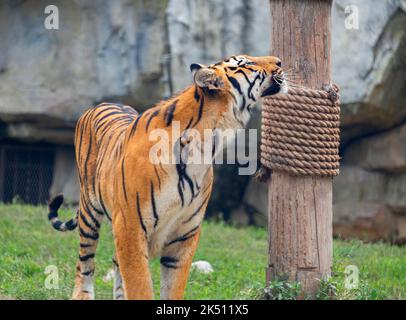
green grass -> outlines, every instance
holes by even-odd
[[[21,205],[0,205],[0,298],[25,299],[69,299],[72,292],[78,246],[78,237],[76,232],[60,233],[53,230],[46,219],[46,208]],[[266,265],[267,239],[266,230],[255,228],[235,228],[221,223],[205,222],[198,250],[194,260],[207,260],[213,265],[214,273],[206,275],[193,271],[190,276],[185,299],[252,299],[263,295],[264,271]],[[333,278],[322,284],[318,299],[406,299],[406,248],[392,246],[385,244],[364,244],[358,241],[347,242],[335,241]],[[109,223],[105,223],[96,257],[96,274],[95,279],[96,299],[112,299],[112,282],[103,282],[103,277],[111,267],[111,260],[113,245]],[[297,286],[275,281],[272,285],[273,298],[280,299],[286,298],[293,299],[297,290]],[[358,289],[349,290],[344,287],[345,268],[350,265],[356,265],[359,269],[360,284]],[[50,264],[58,267],[59,289],[45,289],[45,270]],[[151,266],[156,296],[159,297],[159,262],[154,260]],[[73,211],[61,211],[62,218],[72,217]]]

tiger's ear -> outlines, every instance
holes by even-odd
[[[196,73],[197,70],[198,72],[198,70],[203,68],[207,68],[207,67],[201,64],[198,64],[194,63],[190,65],[190,70],[192,73]]]
[[[219,78],[214,70],[202,65],[198,64],[193,64],[189,67],[194,75],[194,81],[199,87],[203,88],[207,88],[211,90],[217,90],[221,89],[224,85],[220,77]]]

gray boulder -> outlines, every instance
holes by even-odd
[[[403,0],[374,0],[370,1],[356,0],[338,0],[333,3],[333,79],[341,86],[342,104],[342,120],[343,132],[342,136],[344,144],[357,137],[376,132],[396,126],[406,120],[406,110],[403,105],[406,98],[405,84],[406,78],[406,22],[405,5]],[[346,29],[345,24],[346,15],[345,8],[349,5],[354,5],[358,8],[359,20],[359,30]]]
[[[358,165],[368,170],[374,170],[397,173],[398,172],[406,172],[406,125],[403,125],[387,132],[374,135],[370,137],[360,139],[351,144],[345,151],[344,162],[346,164]]]

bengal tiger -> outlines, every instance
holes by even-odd
[[[60,231],[74,230],[78,225],[80,240],[79,256],[72,299],[94,299],[93,277],[95,270],[94,262],[100,227],[104,216],[111,221],[115,246],[113,265],[115,271],[114,299],[153,299],[153,288],[149,265],[149,259],[160,257],[161,269],[160,299],[183,299],[192,260],[198,243],[202,222],[212,189],[213,181],[213,164],[191,165],[184,163],[152,163],[148,155],[153,143],[148,137],[156,128],[172,134],[174,121],[179,122],[182,132],[192,128],[198,131],[224,129],[236,129],[245,127],[256,103],[260,98],[283,92],[286,88],[280,59],[272,56],[258,57],[240,55],[231,57],[212,65],[192,64],[190,68],[195,82],[180,93],[140,114],[129,106],[107,103],[103,103],[85,112],[78,121],[75,132],[75,152],[80,184],[80,202],[76,217],[67,222],[59,221],[57,212],[63,201],[63,195],[58,195],[50,202],[48,217],[53,227]],[[184,147],[191,141],[185,140],[180,147]]]

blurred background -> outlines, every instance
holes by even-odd
[[[213,63],[233,54],[268,55],[271,46],[269,0],[116,0],[51,1],[59,10],[59,30],[48,30],[44,27],[46,0],[0,0],[0,202],[20,201],[31,204],[44,204],[51,194],[62,192],[73,206],[78,202],[79,190],[73,150],[74,123],[86,109],[103,101],[126,103],[141,111],[185,87],[192,81],[189,69],[191,63]],[[335,0],[333,4],[333,80],[341,86],[342,114],[341,175],[334,180],[334,234],[345,238],[355,237],[370,241],[384,240],[396,243],[406,243],[406,0]],[[216,185],[207,214],[237,225],[266,226],[267,194],[266,185],[257,183],[252,177],[238,175],[236,166],[225,165],[216,167]],[[346,28],[349,4],[355,6],[359,19],[359,28]],[[249,127],[260,128],[260,105]]]

